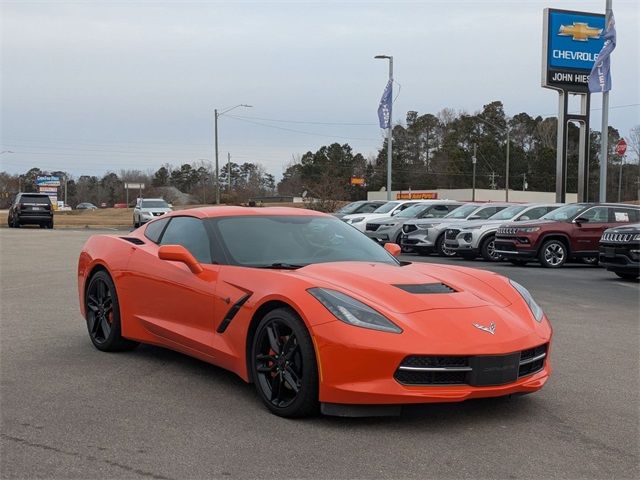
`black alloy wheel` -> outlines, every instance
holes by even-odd
[[[90,338],[95,347],[103,351],[115,351],[131,349],[136,347],[138,343],[125,339],[121,335],[120,313],[118,299],[115,287],[111,278],[106,271],[100,270],[92,276],[86,291],[85,300],[87,326]]]
[[[495,251],[495,236],[492,235],[483,241],[481,248],[481,254],[486,261],[497,262],[502,260],[502,255]]]
[[[446,247],[445,242],[445,235],[443,232],[438,238],[436,242],[436,250],[439,255],[443,257],[452,257],[456,255],[456,251]]]
[[[301,417],[318,414],[318,376],[314,349],[309,333],[304,324],[294,312],[285,308],[279,308],[268,313],[260,322],[253,338],[251,353],[251,365],[252,375],[258,394],[267,407],[275,414],[285,417]]]

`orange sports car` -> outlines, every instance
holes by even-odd
[[[552,328],[542,310],[523,286],[491,272],[453,266],[398,261],[399,247],[391,243],[383,248],[352,227],[329,215],[301,209],[276,208],[211,207],[167,213],[125,236],[97,235],[87,240],[78,260],[78,289],[81,309],[93,344],[101,351],[130,350],[141,342],[169,348],[233,371],[247,382],[252,382],[265,405],[278,416],[297,417],[322,413],[336,415],[374,415],[398,413],[402,404],[455,401],[535,392],[545,384],[551,372],[549,357]]]

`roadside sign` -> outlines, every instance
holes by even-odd
[[[627,144],[623,137],[622,139],[620,139],[615,148],[615,151],[617,155],[622,156],[626,153],[627,148]]]
[[[36,183],[38,187],[43,186],[58,187],[61,185],[59,176],[39,176],[37,177],[36,178]]]
[[[365,179],[362,177],[351,176],[350,183],[352,185],[364,186],[365,184]]]
[[[143,183],[125,183],[124,185],[125,189],[143,189],[145,188],[145,184]]]

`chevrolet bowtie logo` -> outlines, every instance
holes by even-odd
[[[558,35],[563,36],[572,36],[573,41],[580,41],[585,42],[589,39],[598,39],[602,33],[602,29],[591,27],[586,23],[578,22],[574,22],[573,25],[561,25],[559,30]]]

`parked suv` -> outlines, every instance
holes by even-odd
[[[624,224],[630,224],[640,222],[640,207],[634,205],[581,203],[564,206],[549,213],[538,220],[515,225],[502,225],[496,233],[495,251],[514,264],[523,264],[536,259],[546,268],[559,268],[570,259],[581,259],[590,262],[598,258],[599,241],[605,229]]]
[[[18,193],[15,198],[8,212],[8,226],[11,228],[18,228],[23,225],[30,224],[36,224],[43,228],[47,228],[52,229],[54,225],[53,211],[51,202],[49,196],[45,194],[33,193]]]
[[[367,221],[365,231],[366,235],[382,244],[390,242],[394,242],[400,244],[402,232],[402,227],[407,220],[414,219],[435,219],[443,217],[462,205],[462,203],[453,201],[440,201],[438,202],[425,204],[421,203],[416,204],[402,211],[394,216],[390,216],[376,220],[371,220]]]
[[[626,279],[637,279],[640,275],[640,223],[636,224],[628,225],[613,228],[606,230],[600,240],[599,260],[600,264],[620,277]]]
[[[133,226],[136,228],[147,222],[172,210],[171,206],[162,198],[138,198],[133,213]]]
[[[428,254],[434,251],[442,256],[454,256],[455,252],[447,248],[444,242],[445,230],[453,224],[467,220],[480,220],[488,218],[511,205],[504,203],[485,203],[481,204],[473,203],[469,203],[463,205],[444,217],[440,219],[431,220],[427,219],[417,219],[409,220],[404,224],[402,229],[403,233],[401,240],[401,246],[406,249],[410,248],[420,254]]]
[[[447,229],[445,233],[445,246],[454,251],[460,256],[466,259],[473,259],[480,255],[487,261],[497,262],[502,259],[501,255],[495,252],[495,235],[498,227],[506,222],[520,222],[538,219],[549,212],[563,205],[561,204],[523,204],[511,206],[497,213],[485,220],[478,220],[460,223]]]
[[[372,220],[394,216],[413,205],[420,203],[433,202],[433,200],[400,200],[396,201],[390,201],[381,206],[371,213],[362,213],[345,215],[342,220],[351,225],[362,232],[364,232],[366,227],[366,223]]]

